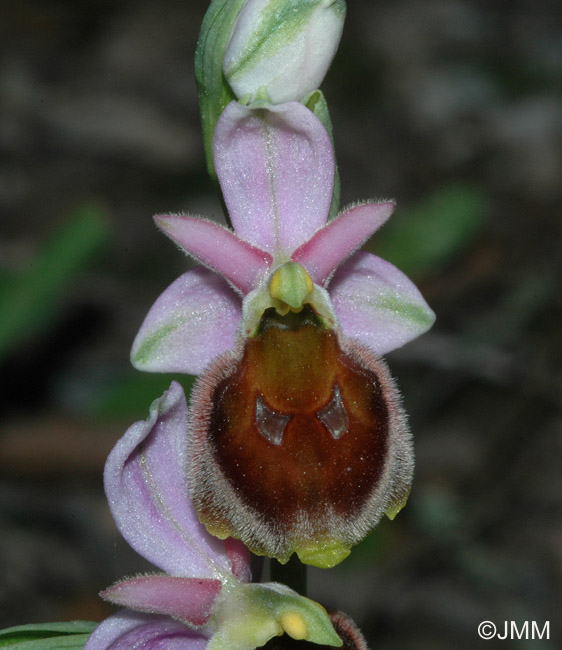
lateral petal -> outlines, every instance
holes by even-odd
[[[121,581],[100,593],[101,597],[115,604],[141,612],[152,614],[163,614],[187,624],[199,627],[207,623],[222,585],[218,580],[178,577],[163,575],[150,575]]]
[[[237,233],[248,242],[274,255],[280,262],[288,260],[292,252],[326,222],[332,195],[334,171],[334,158],[329,136],[319,119],[303,105],[295,101],[264,108],[250,108],[231,101],[217,123],[214,139],[214,154],[217,173],[230,218]]]
[[[413,283],[400,271],[390,263],[378,257],[365,252],[358,252],[347,262],[338,269],[329,286],[330,296],[344,334],[361,342],[377,354],[382,355],[403,345],[427,331],[435,322],[435,315]]]
[[[164,650],[204,650],[209,639],[179,622],[166,617],[145,615],[133,612],[122,611],[108,618],[98,625],[84,646],[84,650],[147,650]]]
[[[231,231],[215,223],[202,218],[183,215],[156,215],[154,219],[158,227],[187,253],[205,266],[221,275],[243,294],[249,293],[258,283],[261,277],[271,266],[271,255],[254,247]]]
[[[118,528],[123,536],[136,551],[165,572],[182,577],[212,578],[227,582],[232,579],[231,564],[224,543],[208,534],[199,521],[190,500],[187,483],[187,405],[181,386],[173,381],[169,390],[151,404],[149,419],[132,425],[111,452],[105,465],[104,482],[109,505]]]
[[[365,203],[350,208],[341,214],[313,235],[310,240],[301,245],[292,255],[292,260],[302,265],[308,272],[315,283],[322,285],[326,284],[337,267],[367,241],[370,236],[383,225],[393,212],[395,204],[392,200],[378,203]]]
[[[200,374],[213,359],[234,346],[235,333],[242,316],[241,300],[222,278],[205,268],[197,267],[181,275],[163,292],[150,309],[133,343],[130,362],[139,370],[154,372],[178,372],[190,374]]]

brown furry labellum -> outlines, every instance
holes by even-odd
[[[408,497],[413,471],[413,454],[411,440],[398,392],[385,363],[359,344],[323,327],[309,306],[300,312],[281,316],[268,309],[256,335],[240,343],[236,350],[217,359],[197,382],[192,395],[190,422],[191,447],[190,490],[198,516],[212,534],[222,538],[233,536],[243,541],[253,552],[286,562],[294,551],[303,562],[327,568],[336,565],[349,554],[350,548],[370,532],[384,512],[393,517]]]

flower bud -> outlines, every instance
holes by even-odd
[[[223,71],[228,82],[238,98],[253,101],[259,96],[275,104],[301,99],[319,87],[333,59],[341,37],[346,8],[344,0],[247,0],[236,21],[223,61]]]

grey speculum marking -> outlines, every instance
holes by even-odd
[[[330,402],[327,405],[317,412],[317,416],[335,440],[339,439],[347,430],[349,422],[347,414],[341,396],[339,386],[335,384]]]
[[[274,411],[267,406],[261,396],[256,399],[256,421],[259,432],[268,440],[275,445],[281,445],[283,434],[291,416]]]

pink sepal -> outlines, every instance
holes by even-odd
[[[407,343],[427,331],[435,321],[435,315],[411,280],[392,264],[374,255],[361,251],[356,253],[337,270],[329,286],[330,296],[341,327],[344,334],[362,343],[379,355],[385,354]]]
[[[232,101],[225,109],[216,125],[214,140],[214,154],[217,173],[230,218],[237,234],[248,242],[278,257],[288,256],[326,222],[332,196],[334,169],[334,158],[331,142],[326,130],[318,118],[301,103],[291,102],[259,108],[251,108]]]
[[[222,277],[205,268],[198,266],[177,278],[158,298],[149,311],[134,341],[131,352],[131,362],[137,369],[152,372],[176,372],[199,375],[214,358],[232,348],[235,341],[235,333],[242,315],[242,301]]]

